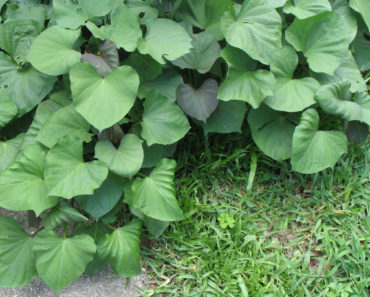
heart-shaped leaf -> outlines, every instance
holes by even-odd
[[[287,2],[283,9],[284,13],[296,15],[295,16],[300,19],[304,19],[321,13],[326,11],[330,11],[333,9],[332,8],[328,0],[312,0],[308,1],[304,0],[294,0],[294,4],[293,1],[291,1]]]
[[[149,54],[157,61],[162,64],[166,63],[164,58],[170,61],[173,61],[190,52],[191,44],[191,38],[183,27],[179,24],[171,20],[162,18],[154,18],[146,21],[147,32],[144,38],[140,38],[138,41],[138,49],[141,54]]]
[[[75,31],[62,28],[58,26],[52,26],[44,31],[34,40],[27,57],[30,63],[38,70],[49,75],[60,75],[68,72],[73,65],[79,62],[81,55],[81,53],[73,49],[74,44],[80,36],[80,30]]]
[[[32,238],[25,232],[17,221],[9,217],[1,217],[0,222],[0,287],[14,287],[23,286],[29,283],[37,274],[35,263],[35,258],[32,251]]]
[[[241,49],[254,59],[259,61],[265,64],[269,64],[269,55],[275,50],[281,47],[282,24],[281,19],[277,11],[264,0],[245,0],[242,5],[239,12],[234,15],[232,12],[227,11],[223,16],[221,22],[221,27],[227,42],[232,46],[236,47]]]
[[[45,181],[48,189],[49,195],[57,196],[69,199],[79,195],[91,195],[95,189],[99,188],[108,175],[108,170],[104,163],[100,161],[94,161],[85,163],[83,159],[83,145],[81,141],[75,138],[64,137],[55,145],[51,148],[46,157],[45,170]]]
[[[89,63],[93,66],[102,77],[106,76],[115,69],[119,66],[119,61],[118,52],[114,43],[110,40],[106,40],[100,45],[99,49],[100,55],[96,55],[88,53],[82,55],[81,60]]]
[[[172,221],[181,220],[183,217],[183,213],[179,206],[175,196],[174,177],[175,170],[177,163],[173,160],[163,159],[153,170],[148,177],[142,178],[138,178],[134,181],[129,189],[125,189],[125,196],[124,200],[132,207],[136,208],[141,211],[144,215],[163,221]]]
[[[11,99],[8,94],[1,90],[0,91],[0,128],[2,128],[16,116],[18,112],[17,106],[15,105]]]
[[[199,89],[195,89],[191,86],[186,84],[181,85],[177,91],[177,101],[179,105],[186,114],[197,119],[197,120],[205,122],[209,117],[215,110],[217,106],[218,102],[217,96],[218,92],[218,86],[216,81],[212,79],[207,79]]]
[[[35,254],[37,271],[44,282],[58,293],[63,288],[78,278],[84,271],[88,263],[93,260],[93,256],[96,251],[96,246],[93,239],[88,235],[77,235],[71,238],[60,238],[55,232],[43,230],[38,232],[33,241],[33,250]]]
[[[4,171],[9,165],[11,165],[18,155],[21,150],[22,144],[23,144],[25,135],[21,134],[17,136],[17,137],[10,140],[0,142],[0,172]]]
[[[365,0],[350,0],[349,2],[349,6],[356,11],[360,13],[367,26],[369,31],[370,31],[370,5],[369,1]]]
[[[295,129],[293,136],[292,149],[291,163],[293,170],[302,173],[309,174],[321,171],[327,168],[333,168],[334,164],[337,162],[341,155],[347,151],[347,138],[341,131],[318,131],[319,119],[319,115],[315,109],[308,109],[302,113],[301,119],[299,124]]]
[[[120,145],[117,150],[110,141],[100,141],[96,144],[95,151],[96,157],[107,165],[110,170],[115,173],[122,176],[130,178],[136,174],[140,169],[142,165],[144,157],[144,154],[142,146],[142,140],[133,134],[128,134],[123,137]]]
[[[117,274],[127,277],[138,275],[141,269],[140,260],[140,245],[141,223],[139,220],[134,220],[122,227],[115,229],[112,234],[108,234],[98,242],[98,256],[107,262]]]
[[[45,151],[38,145],[27,146],[20,156],[13,164],[0,174],[0,206],[9,209],[17,211],[28,210],[34,210],[37,216],[44,210],[57,204],[57,198],[48,196],[44,179]]]
[[[139,84],[139,78],[135,70],[129,66],[123,66],[119,67],[103,78],[98,74],[94,67],[87,63],[79,63],[72,68],[70,73],[71,87],[74,104],[76,111],[80,113],[87,121],[101,131],[111,126],[119,121],[126,115],[133,105],[135,101]]]

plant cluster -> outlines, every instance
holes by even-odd
[[[92,274],[108,263],[117,274],[129,277],[140,273],[140,236],[143,224],[154,236],[161,234],[171,221],[182,220],[183,213],[176,199],[174,181],[176,162],[170,159],[178,142],[189,132],[190,123],[201,126],[205,134],[240,132],[243,123],[248,124],[254,141],[263,153],[278,161],[290,159],[292,170],[303,173],[314,173],[333,166],[347,149],[347,139],[360,143],[366,139],[370,122],[370,98],[364,75],[370,69],[369,44],[370,4],[368,0],[248,0],[242,1],[219,0],[0,0],[1,17],[0,36],[0,207],[16,211],[32,211],[42,219],[42,228],[30,237],[13,218],[0,218],[0,286],[23,286],[38,275],[57,292],[77,278],[85,271]]]

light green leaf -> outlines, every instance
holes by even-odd
[[[267,1],[272,7],[277,8],[284,6],[284,4],[285,4],[287,0],[267,0]]]
[[[81,7],[88,19],[90,19],[94,17],[99,17],[104,16],[110,12],[112,10],[113,2],[112,0],[79,0],[78,3],[80,7]]]
[[[140,81],[143,82],[155,79],[157,77],[162,73],[162,65],[156,61],[149,55],[142,55],[138,53],[132,53],[127,59],[123,61],[123,65],[128,65],[134,68],[137,72],[140,78]],[[180,75],[175,72],[178,76]],[[140,88],[143,85],[141,84]]]
[[[147,32],[144,38],[140,38],[138,41],[138,49],[141,54],[149,54],[157,61],[162,64],[166,63],[164,59],[171,61],[175,60],[190,52],[191,44],[191,38],[183,27],[179,24],[169,19],[157,18],[147,20],[145,24],[147,28]]]
[[[12,164],[18,155],[21,149],[24,139],[25,134],[21,134],[17,136],[17,137],[10,140],[0,142],[0,172],[4,171],[10,164]]]
[[[70,29],[78,29],[86,20],[84,13],[77,3],[72,0],[53,0],[54,16],[56,22],[59,26]]]
[[[215,110],[217,106],[218,102],[217,96],[218,92],[218,88],[217,81],[211,79],[207,79],[202,85],[199,89],[195,89],[191,86],[187,84],[184,84],[179,87],[177,91],[177,101],[179,105],[186,114],[200,121],[206,122],[209,117]]]
[[[57,198],[48,196],[44,178],[45,152],[40,146],[37,145],[27,146],[20,156],[13,164],[0,174],[0,206],[9,209],[17,211],[28,210],[34,210],[37,216],[44,210],[57,204]]]
[[[148,177],[142,178],[138,178],[132,183],[131,188],[127,190],[125,188],[125,194],[124,201],[130,205],[130,206],[138,209],[145,215],[152,218],[164,221],[172,221],[181,220],[183,217],[183,213],[179,206],[175,196],[174,177],[176,163],[174,160],[162,159],[160,163],[155,167]]]
[[[25,67],[23,68],[19,66],[7,55],[0,51],[0,89],[7,93],[17,106],[20,116],[26,113],[36,106],[53,88],[56,78],[54,77],[48,76],[39,72],[32,67]]]
[[[342,34],[346,30],[345,25],[340,16],[331,12],[325,12],[320,14],[303,20],[295,19],[293,23],[287,28],[285,37],[287,41],[294,46],[297,51],[301,51],[307,58],[308,63],[311,69],[316,72],[322,72],[333,75],[336,68],[340,65],[348,50],[349,42],[347,34]]]
[[[347,80],[335,83],[325,85],[319,88],[316,93],[316,99],[319,103],[321,108],[327,113],[337,115],[347,121],[358,121],[366,123],[370,126],[370,98],[365,91],[362,95],[358,94],[355,98],[355,101],[349,101],[350,97],[350,84]]]
[[[280,17],[276,10],[272,7],[264,0],[245,0],[242,5],[240,10],[235,16],[230,12],[226,12],[223,16],[221,22],[221,27],[227,42],[233,46],[241,49],[254,59],[259,61],[265,64],[269,64],[270,56],[271,52],[281,47],[282,22]]]
[[[108,175],[108,170],[104,163],[100,161],[94,161],[85,163],[83,159],[83,145],[81,141],[77,139],[64,137],[55,145],[51,148],[46,157],[45,174],[45,181],[48,189],[49,195],[58,196],[69,199],[79,195],[91,195],[95,189],[99,188]]]
[[[344,133],[337,131],[318,131],[319,119],[319,115],[315,109],[308,109],[302,113],[301,119],[299,124],[295,129],[293,136],[292,149],[291,163],[293,170],[301,173],[308,174],[318,172],[327,168],[333,168],[335,163],[337,162],[341,155],[347,151],[347,139]]]
[[[326,11],[330,11],[333,9],[332,8],[328,0],[309,0],[311,1],[303,0],[295,0],[287,2],[283,9],[284,13],[296,15],[295,16],[300,19],[304,19],[321,13]]]
[[[116,44],[118,48],[122,48],[129,52],[135,51],[137,44],[138,40],[142,35],[140,28],[139,23],[136,17],[124,4],[120,4],[115,7],[112,12],[110,17],[111,21],[111,25],[104,25],[99,28],[93,23],[89,21],[86,25],[89,30],[90,30],[94,37],[103,40],[108,39],[112,41]]]
[[[0,91],[0,128],[2,128],[16,116],[18,112],[17,106],[13,102],[9,96],[8,94],[1,90]]]
[[[46,5],[38,5],[34,6],[20,6],[16,9],[14,10],[8,9],[6,12],[7,17],[5,22],[4,23],[21,20],[32,21],[36,21],[38,24],[38,32],[40,32],[44,29],[46,16]]]
[[[98,242],[98,256],[107,262],[118,275],[122,275],[126,277],[131,277],[140,274],[141,267],[140,260],[140,245],[141,223],[139,220],[134,220],[122,227],[115,229],[112,234],[108,234]]]
[[[265,98],[273,94],[273,90],[275,86],[276,81],[272,73],[266,70],[260,70],[247,72],[238,70],[231,68],[228,72],[226,79],[221,83],[218,94],[218,98],[225,101],[236,100],[241,100],[247,102],[252,105],[253,108],[258,108]]]
[[[80,30],[75,31],[62,28],[58,26],[52,26],[44,31],[34,40],[27,57],[30,62],[35,68],[44,73],[51,75],[59,75],[67,73],[73,65],[80,61],[81,53],[73,49],[74,44],[80,36]]]
[[[293,115],[289,115],[279,112],[273,110],[264,105],[263,104],[260,108],[251,110],[249,111],[248,120],[251,130],[253,140],[262,151],[268,156],[276,160],[281,161],[291,157],[291,152],[292,138],[295,126],[293,123]]]
[[[29,283],[34,278],[37,276],[35,262],[35,258],[32,251],[32,238],[25,232],[17,221],[9,217],[1,217],[0,222],[0,287],[14,287],[23,286]]]
[[[47,216],[43,219],[42,223],[46,230],[53,230],[60,225],[65,224],[79,222],[84,222],[88,221],[88,218],[81,214],[78,210],[71,206],[67,203],[62,201],[57,206],[53,208]]]
[[[122,188],[123,184],[122,181],[123,179],[119,177],[112,174],[109,174],[107,178],[103,183],[101,187],[94,191],[93,195],[75,197],[83,209],[89,213],[97,220],[102,217],[106,214],[113,209],[120,199],[122,195]]]
[[[140,169],[142,165],[144,157],[144,154],[142,146],[143,141],[133,134],[126,134],[122,139],[121,144],[117,150],[110,141],[100,141],[96,144],[95,151],[95,156],[100,160],[106,164],[111,171],[119,175],[130,178],[136,174]]]
[[[227,102],[223,101],[219,101],[216,110],[212,114],[207,120],[205,124],[202,123],[203,128],[206,133],[214,132],[215,133],[224,133],[241,132],[241,128],[247,108],[245,103],[240,101],[229,101]]]
[[[153,144],[162,144],[164,145],[171,144],[183,138],[190,128],[188,120],[176,103],[172,102],[164,96],[159,95],[149,94],[146,98],[144,105],[143,119],[141,123],[142,129],[141,135],[146,141],[149,146]]]
[[[356,11],[360,13],[368,28],[368,29],[370,33],[370,2],[367,0],[350,0],[349,2],[349,6]]]
[[[120,66],[105,77],[104,79],[98,74],[94,67],[87,63],[79,63],[72,68],[70,73],[71,87],[74,104],[76,111],[82,115],[87,121],[101,131],[111,126],[119,121],[129,112],[135,101],[139,84],[139,78],[135,70],[129,66]]]
[[[212,67],[215,61],[219,58],[221,49],[217,41],[211,33],[205,31],[200,33],[192,35],[192,48],[189,53],[171,62],[182,69],[186,68],[189,69],[196,69],[200,73],[207,73]]]
[[[90,127],[89,123],[78,113],[75,110],[73,105],[69,105],[62,108],[53,113],[45,122],[41,127],[39,134],[37,136],[37,140],[49,148],[56,144],[58,140],[62,137],[67,135],[76,137],[88,143],[91,139],[91,134],[88,132]]]
[[[52,231],[41,230],[35,237],[33,243],[33,248],[36,258],[36,265],[38,273],[44,282],[58,293],[63,288],[78,278],[84,271],[88,263],[93,260],[93,256],[96,251],[96,246],[93,239],[88,235],[84,234],[75,236],[70,238],[60,238]]]
[[[331,4],[333,11],[341,17],[342,22],[344,22],[346,31],[345,31],[341,34],[347,34],[349,43],[350,42],[352,42],[356,36],[357,32],[357,21],[355,13],[352,9],[349,8],[347,0],[331,0]]]

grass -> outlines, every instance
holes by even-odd
[[[368,156],[367,144],[361,148],[355,145],[350,147],[350,153],[344,156],[334,170],[328,169],[319,174],[307,175],[292,173],[287,162],[273,162],[258,151],[245,135],[219,136],[212,138],[211,149],[211,160],[207,160],[203,144],[198,142],[196,135],[191,135],[180,145],[177,157],[179,165],[177,180],[178,198],[184,211],[184,220],[173,224],[158,238],[148,237],[148,247],[144,249],[144,262],[151,279],[150,285],[141,296],[269,296],[273,297],[286,296],[341,296],[369,296],[368,286],[370,282],[369,249],[369,208],[370,200]],[[221,227],[224,220],[236,221],[234,227]]]

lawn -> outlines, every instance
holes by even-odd
[[[269,296],[273,297],[286,296],[342,297],[369,296],[368,286],[370,281],[369,248],[369,219],[370,189],[369,184],[368,143],[362,146],[352,145],[333,170],[329,169],[317,174],[303,175],[292,172],[288,162],[277,163],[266,157],[252,144],[248,135],[213,136],[207,150],[196,134],[190,134],[178,147],[177,195],[185,215],[184,220],[172,224],[160,238],[146,237],[143,258],[147,273],[151,276],[150,285],[141,296]]]

